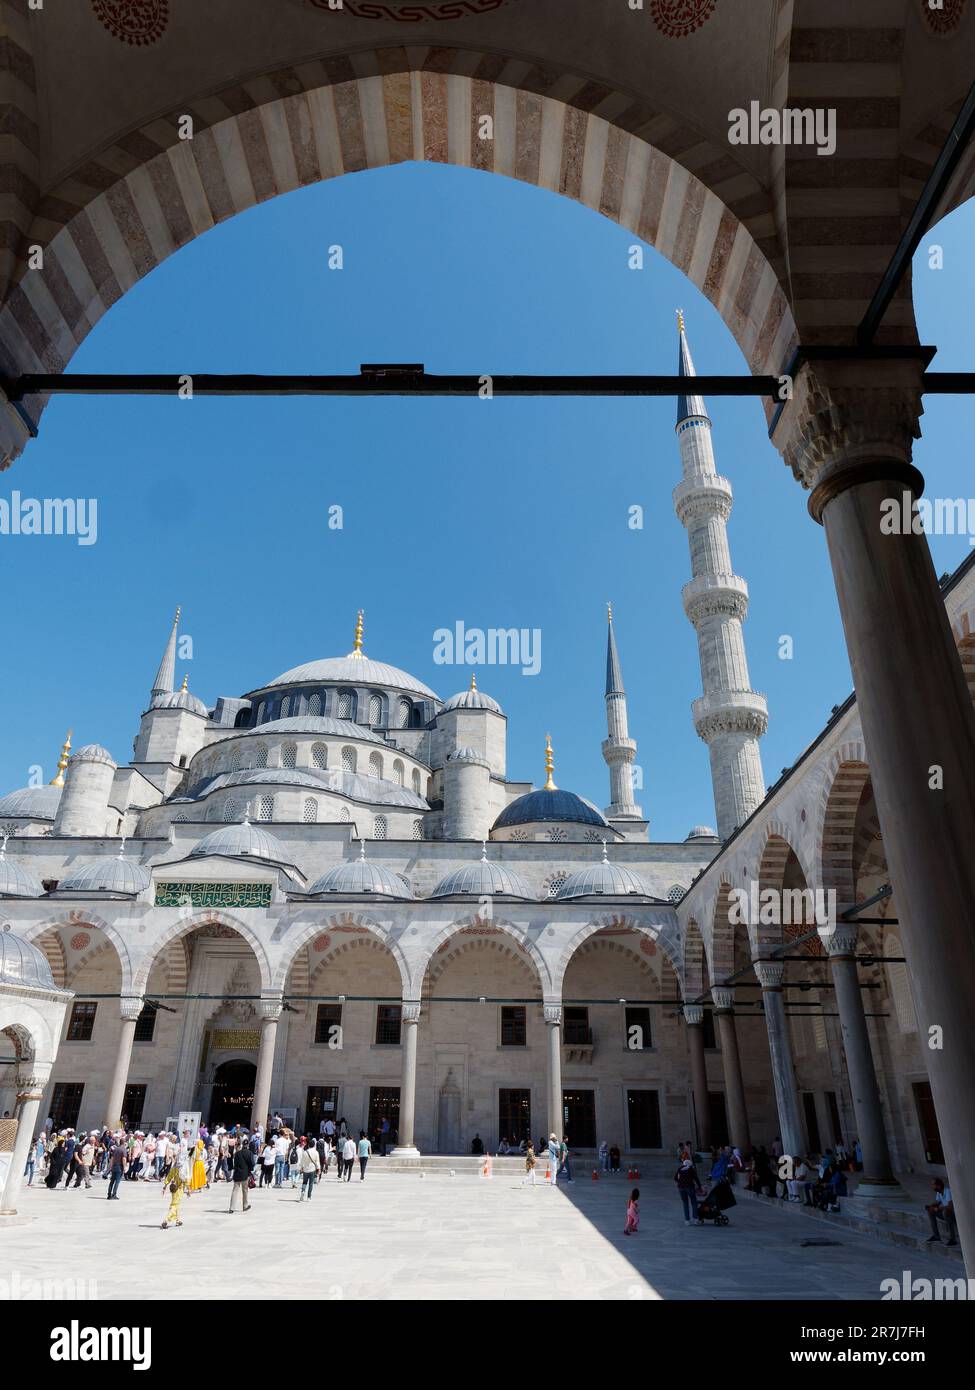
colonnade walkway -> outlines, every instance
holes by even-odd
[[[250,1213],[228,1215],[229,1187],[223,1183],[183,1201],[183,1227],[159,1230],[167,1205],[159,1184],[122,1182],[119,1202],[106,1202],[104,1182],[96,1178],[91,1190],[23,1189],[19,1212],[28,1221],[2,1231],[7,1277],[82,1281],[97,1271],[96,1299],[292,1298],[351,1299],[780,1299],[809,1300],[881,1299],[884,1279],[959,1277],[962,1268],[922,1251],[902,1250],[846,1229],[808,1220],[740,1191],[727,1228],[685,1226],[675,1185],[668,1174],[641,1176],[641,1230],[631,1238],[623,1235],[626,1198],[632,1185],[624,1173],[595,1182],[581,1170],[572,1186],[530,1188],[508,1172],[486,1180],[471,1173],[384,1171],[377,1158],[363,1181],[338,1182],[332,1169],[308,1204],[289,1187],[252,1190]]]

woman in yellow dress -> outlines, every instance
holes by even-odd
[[[169,1198],[170,1204],[166,1217],[161,1224],[163,1229],[167,1229],[173,1226],[181,1226],[180,1209],[182,1198],[187,1186],[183,1175],[180,1171],[178,1158],[173,1160],[171,1167],[165,1174],[163,1186],[163,1196]]]
[[[190,1193],[204,1189],[209,1186],[206,1173],[206,1166],[204,1160],[205,1148],[204,1141],[198,1137],[195,1148],[190,1181],[188,1187]]]

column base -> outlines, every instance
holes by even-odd
[[[865,1204],[873,1202],[887,1202],[897,1204],[906,1204],[917,1207],[919,1202],[895,1179],[888,1181],[872,1181],[860,1179],[853,1194],[841,1200],[841,1206],[852,1206],[862,1208]]]
[[[410,1146],[397,1146],[392,1149],[389,1154],[390,1157],[411,1159],[412,1158],[419,1159],[421,1156],[420,1150],[411,1144]]]

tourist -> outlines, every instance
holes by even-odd
[[[614,1143],[610,1148],[609,1152],[610,1170],[613,1173],[620,1173],[621,1152],[618,1146]]]
[[[941,1178],[934,1178],[932,1184],[935,1200],[925,1208],[928,1215],[932,1233],[927,1239],[927,1243],[942,1242],[938,1224],[939,1219],[944,1222],[949,1237],[944,1243],[949,1246],[957,1245],[957,1224],[950,1189]]]
[[[610,1165],[609,1152],[609,1148],[608,1144],[605,1140],[600,1143],[598,1150],[598,1158],[603,1172],[608,1173]]]
[[[275,1160],[275,1150],[273,1142],[269,1141],[264,1144],[261,1154],[261,1187],[271,1186],[273,1181]]]
[[[639,1229],[639,1188],[633,1188],[627,1206],[624,1230],[624,1235],[631,1235]]]
[[[479,1156],[483,1154],[484,1150],[483,1142],[480,1138],[479,1133],[476,1133],[471,1145],[471,1151],[472,1155]]]
[[[855,1138],[853,1142],[853,1152],[855,1171],[860,1172],[863,1170],[863,1161],[862,1150],[859,1139]]]
[[[342,1147],[345,1175],[346,1182],[351,1181],[352,1172],[356,1155],[357,1147],[350,1133],[346,1132]]]
[[[390,1136],[390,1122],[388,1116],[384,1115],[381,1122],[379,1136],[381,1156],[386,1156],[387,1152],[387,1147]]]
[[[243,1211],[249,1211],[250,1207],[248,1190],[257,1161],[245,1135],[235,1141],[232,1152],[232,1187],[229,1211],[233,1215],[236,1205],[241,1205]]]
[[[510,1150],[508,1142],[506,1137],[502,1136],[499,1143],[497,1153],[498,1151],[498,1156],[505,1156],[509,1154]]]
[[[274,1187],[280,1188],[288,1174],[289,1163],[288,1158],[294,1135],[283,1126],[276,1131],[273,1144],[275,1154],[274,1175]]]
[[[358,1154],[360,1169],[360,1181],[364,1180],[368,1160],[372,1152],[372,1146],[364,1130],[360,1130],[360,1136],[358,1144]]]
[[[317,1148],[314,1142],[310,1142],[303,1136],[297,1145],[298,1153],[298,1167],[301,1175],[302,1187],[299,1201],[311,1200],[315,1186],[320,1176],[321,1170],[321,1159]]]
[[[784,1151],[780,1136],[777,1135],[770,1146],[770,1153],[773,1159],[777,1160],[782,1156]]]
[[[75,1186],[80,1186],[83,1182],[86,1189],[91,1189],[91,1170],[95,1154],[95,1134],[93,1133],[82,1138],[80,1149],[76,1150],[77,1175]]]
[[[529,1183],[534,1186],[535,1184],[535,1171],[537,1160],[534,1149],[530,1140],[527,1143],[525,1154],[525,1161],[526,1173],[522,1183]]]
[[[557,1181],[557,1176],[559,1164],[559,1144],[554,1133],[549,1136],[547,1147],[549,1162],[548,1172],[550,1185],[554,1187]]]
[[[712,1165],[710,1172],[710,1181],[712,1186],[718,1182],[726,1179],[728,1171],[728,1155],[724,1149],[719,1149]]]
[[[167,1171],[163,1187],[163,1197],[169,1197],[170,1205],[166,1216],[161,1224],[161,1229],[167,1229],[174,1225],[179,1227],[183,1224],[180,1218],[180,1208],[183,1194],[187,1186],[185,1175],[177,1159]]]
[[[558,1147],[559,1165],[558,1176],[564,1177],[567,1182],[574,1183],[571,1175],[571,1171],[569,1151],[567,1136],[563,1136],[561,1142]]]
[[[793,1161],[793,1177],[788,1180],[789,1201],[801,1202],[809,1179],[810,1171],[805,1159],[797,1156]]]
[[[194,1149],[191,1169],[188,1153],[186,1163],[189,1174],[189,1181],[187,1185],[187,1191],[191,1194],[209,1187],[209,1182],[204,1157],[206,1150],[206,1146],[201,1134],[197,1139]]]
[[[48,1150],[48,1169],[45,1184],[49,1190],[55,1190],[58,1186],[67,1162],[64,1137],[59,1135],[53,1141],[52,1147]]]
[[[109,1176],[107,1196],[108,1200],[118,1200],[118,1190],[128,1164],[126,1144],[117,1141],[111,1148],[108,1159],[108,1172]]]
[[[45,1150],[43,1132],[37,1136],[28,1153],[24,1172],[28,1187],[32,1185],[35,1170],[39,1170],[44,1160]]]
[[[677,1185],[683,1208],[685,1224],[691,1224],[692,1217],[695,1221],[698,1216],[697,1194],[702,1189],[696,1169],[690,1158],[684,1158],[674,1177]]]

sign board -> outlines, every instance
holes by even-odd
[[[181,1141],[184,1136],[184,1131],[187,1132],[187,1144],[191,1153],[198,1139],[202,1113],[198,1111],[183,1111],[178,1114],[176,1133]]]

